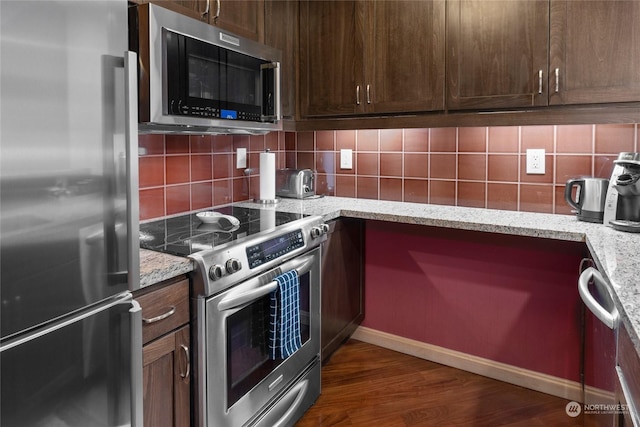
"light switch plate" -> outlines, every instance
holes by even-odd
[[[247,149],[245,148],[238,148],[237,151],[236,164],[236,168],[238,169],[242,169],[247,167]]]
[[[545,149],[526,149],[526,174],[538,174],[545,175]]]
[[[352,163],[352,158],[353,156],[352,149],[341,149],[340,152],[340,168],[343,169],[351,169],[353,168]]]

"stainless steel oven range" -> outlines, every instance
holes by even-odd
[[[181,237],[174,242],[163,241],[163,249],[179,253],[186,250],[196,266],[192,279],[192,343],[195,425],[204,427],[245,426],[292,426],[315,401],[320,394],[320,245],[326,238],[327,227],[319,216],[302,217],[260,210],[235,208],[227,213],[240,220],[205,226],[192,216],[186,218],[182,228],[165,223],[165,233]],[[217,244],[212,241],[232,233],[228,241]],[[141,226],[145,238],[154,225]],[[213,226],[216,235],[209,235]]]

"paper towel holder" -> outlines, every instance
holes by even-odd
[[[275,165],[275,154],[271,153],[269,149],[267,149],[262,153],[260,155],[260,199],[254,199],[254,202],[264,205],[275,205],[278,201],[275,194],[275,176],[276,172]],[[267,197],[263,196],[267,193]]]

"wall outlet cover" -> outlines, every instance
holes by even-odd
[[[341,149],[340,152],[340,168],[343,169],[352,169],[353,167],[352,162],[353,152],[352,154],[353,149]]]
[[[238,148],[237,150],[236,163],[236,168],[239,169],[243,169],[247,167],[247,149],[245,148]]]
[[[536,174],[545,175],[545,149],[526,149],[526,174]]]

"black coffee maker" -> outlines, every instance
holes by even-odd
[[[618,159],[613,162],[615,164],[605,202],[604,223],[622,231],[636,232],[640,232],[640,153],[623,152],[619,154]]]

